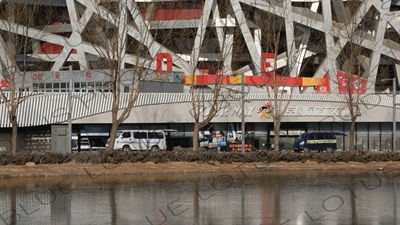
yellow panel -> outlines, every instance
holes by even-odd
[[[184,82],[184,84],[193,84],[194,76],[190,75],[185,75]]]
[[[240,84],[242,83],[243,75],[238,75],[234,76],[230,76],[229,79],[229,83],[232,84]]]
[[[318,83],[316,78],[302,78],[302,86],[317,86]]]

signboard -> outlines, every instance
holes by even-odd
[[[25,149],[29,151],[50,151],[51,149],[51,133],[43,130],[38,130],[40,131],[32,131],[24,137],[25,141],[26,144]]]

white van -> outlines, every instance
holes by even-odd
[[[89,151],[91,150],[91,146],[90,142],[88,138],[81,138],[81,144],[80,142],[81,147],[80,150],[83,151]],[[78,149],[78,137],[76,136],[72,136],[71,139],[71,150],[73,151],[77,151]]]
[[[150,150],[155,151],[162,150],[166,150],[167,147],[166,142],[166,136],[164,130],[119,130],[117,132],[114,147],[114,149],[119,150],[127,151],[134,150]],[[107,149],[109,145],[109,138],[106,144]]]

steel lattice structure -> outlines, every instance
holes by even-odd
[[[331,87],[337,82],[336,71],[348,68],[350,63],[339,59],[341,53],[351,51],[349,43],[359,46],[364,50],[357,58],[357,64],[362,66],[360,75],[369,82],[367,92],[373,92],[380,76],[381,67],[389,67],[388,71],[398,77],[400,70],[400,13],[400,0],[386,1],[375,0],[353,1],[334,0],[330,1],[304,0],[228,0],[224,1],[216,0],[193,1],[153,0],[113,0],[113,5],[119,9],[119,14],[109,7],[105,7],[101,0],[1,0],[0,4],[6,9],[12,5],[27,3],[41,7],[55,7],[58,16],[65,13],[66,17],[56,17],[45,26],[16,24],[11,17],[0,20],[0,67],[5,75],[12,65],[22,64],[24,58],[22,52],[18,52],[14,55],[7,54],[7,48],[10,44],[6,37],[7,31],[31,38],[33,43],[26,59],[30,62],[49,62],[44,70],[55,71],[69,63],[75,63],[74,70],[98,70],[95,63],[100,57],[95,34],[90,41],[84,37],[96,31],[97,27],[93,25],[106,20],[110,26],[117,27],[121,37],[120,42],[132,40],[140,44],[147,53],[145,58],[135,53],[125,43],[119,43],[124,52],[124,66],[135,65],[141,60],[151,61],[147,68],[155,69],[159,67],[155,59],[160,52],[171,56],[173,64],[171,69],[189,74],[202,74],[216,63],[220,63],[225,75],[243,74],[257,76],[264,72],[273,70],[282,72],[286,68],[286,75],[292,77],[303,76],[321,78],[330,70]],[[262,56],[268,53],[266,31],[270,24],[280,20],[283,28],[279,31],[283,37],[275,60],[269,61],[266,69],[264,63],[269,60]],[[154,35],[157,30],[175,30],[178,34],[170,37],[168,41]],[[183,38],[182,34],[189,30],[194,33],[191,38]],[[121,24],[126,24],[125,29],[121,29]],[[240,50],[235,50],[236,46],[241,46]]]

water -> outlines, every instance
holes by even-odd
[[[398,224],[399,218],[398,207],[398,178],[394,170],[390,173],[375,171],[366,172],[332,171],[252,172],[240,173],[156,175],[97,177],[74,177],[44,179],[2,180],[0,184],[0,225],[18,224],[69,225],[97,225],[106,224],[147,225],[204,224],[226,225],[309,224]]]

